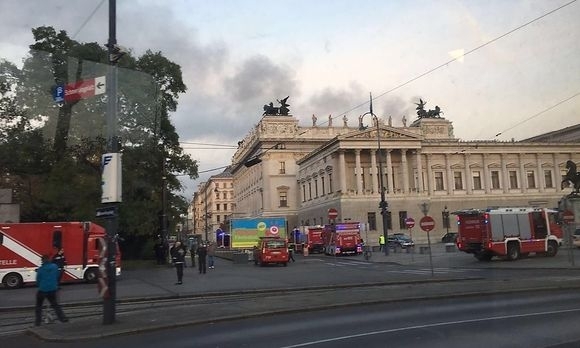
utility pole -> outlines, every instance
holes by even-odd
[[[117,73],[116,64],[120,56],[116,40],[116,0],[109,0],[109,38],[107,42],[109,62],[107,84],[107,153],[103,157],[103,195],[101,201],[106,209],[111,209],[114,213],[106,220],[107,242],[107,252],[106,273],[108,290],[103,297],[103,325],[109,325],[115,323],[116,301],[116,268],[118,216],[117,218],[118,205],[121,201],[121,159],[119,151],[117,108]],[[107,172],[108,165],[113,169]]]

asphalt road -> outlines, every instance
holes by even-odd
[[[580,316],[580,295],[573,290],[520,294],[515,294],[402,302],[386,304],[364,305],[354,307],[279,315],[272,315],[199,325],[81,342],[43,342],[31,336],[3,337],[3,345],[14,348],[27,347],[77,347],[81,344],[84,348],[103,347],[126,347],[155,348],[163,346],[172,347],[250,347],[254,348],[293,347],[414,347],[445,348],[462,347],[528,347],[577,347],[580,339],[580,330],[577,323]],[[177,315],[200,316],[204,313],[186,312],[177,307],[172,308]]]

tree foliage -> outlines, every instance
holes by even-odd
[[[30,52],[20,69],[10,62],[0,60],[0,172],[3,179],[0,185],[14,190],[17,203],[21,204],[21,221],[94,220],[95,210],[100,205],[101,185],[101,157],[107,147],[106,119],[107,99],[105,94],[57,105],[53,100],[53,92],[57,86],[106,75],[109,68],[107,50],[96,43],[80,43],[71,39],[65,31],[57,31],[51,27],[32,28],[35,43],[30,45]],[[162,53],[148,50],[141,56],[126,54],[118,63],[118,134],[123,155],[123,201],[120,207],[119,232],[126,242],[123,254],[131,256],[140,255],[145,241],[159,233],[163,185],[167,188],[167,213],[170,231],[184,212],[188,202],[178,193],[183,189],[175,173],[197,178],[197,163],[180,147],[178,135],[170,119],[170,113],[177,110],[179,95],[186,91],[180,66],[167,59]]]

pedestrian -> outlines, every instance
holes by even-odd
[[[379,243],[380,251],[383,251],[385,246],[385,239],[384,235],[381,234],[379,237]]]
[[[191,241],[190,249],[190,253],[191,257],[192,267],[194,267],[196,266],[195,261],[195,257],[197,248],[197,244],[194,239],[194,241]]]
[[[175,285],[182,285],[183,272],[186,250],[182,246],[181,242],[177,241],[170,251],[171,257],[176,269],[177,275],[177,282]]]
[[[215,243],[211,242],[210,241],[207,248],[208,262],[209,269],[214,269],[214,259],[216,252],[216,247]]]
[[[199,273],[201,274],[205,274],[206,272],[206,263],[207,249],[206,245],[203,243],[198,247],[197,251],[198,259]]]
[[[41,322],[42,307],[45,299],[47,299],[56,314],[58,319],[62,322],[69,322],[57,300],[58,281],[59,273],[58,266],[51,261],[48,255],[43,255],[41,258],[41,266],[37,269],[36,282],[38,289],[36,296],[35,313],[35,326],[40,326]]]
[[[289,261],[295,262],[294,255],[293,257],[294,251],[294,246],[290,246],[288,250],[289,254]]]
[[[57,265],[59,273],[58,276],[58,283],[60,289],[60,286],[65,267],[67,263],[66,258],[64,254],[64,250],[63,248],[59,248],[57,252],[53,257],[52,262]]]

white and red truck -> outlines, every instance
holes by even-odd
[[[350,222],[348,223],[341,223],[325,225],[322,235],[324,246],[324,254],[329,255],[358,254],[362,254],[362,240],[360,232],[360,223],[356,222]]]
[[[515,260],[533,253],[537,255],[555,256],[562,241],[563,233],[557,222],[558,211],[545,208],[517,207],[509,208],[469,209],[456,211],[452,213],[457,216],[458,234],[456,241],[458,249],[464,252],[473,254],[479,261],[490,261],[494,256],[505,257],[509,260]]]
[[[309,253],[320,253],[324,252],[324,243],[322,235],[325,227],[319,226],[308,226],[304,228],[305,232],[306,241],[305,242]]]
[[[57,251],[62,248],[67,262],[61,282],[72,282],[82,280],[89,282],[96,282],[99,275],[99,264],[101,252],[106,244],[106,232],[104,228],[97,224],[90,222],[44,222],[42,223],[0,223],[0,280],[5,288],[17,288],[27,284],[35,282],[36,270],[41,264],[41,255],[47,255],[52,258]],[[117,245],[116,262],[116,273],[118,277],[121,272],[121,255]]]

